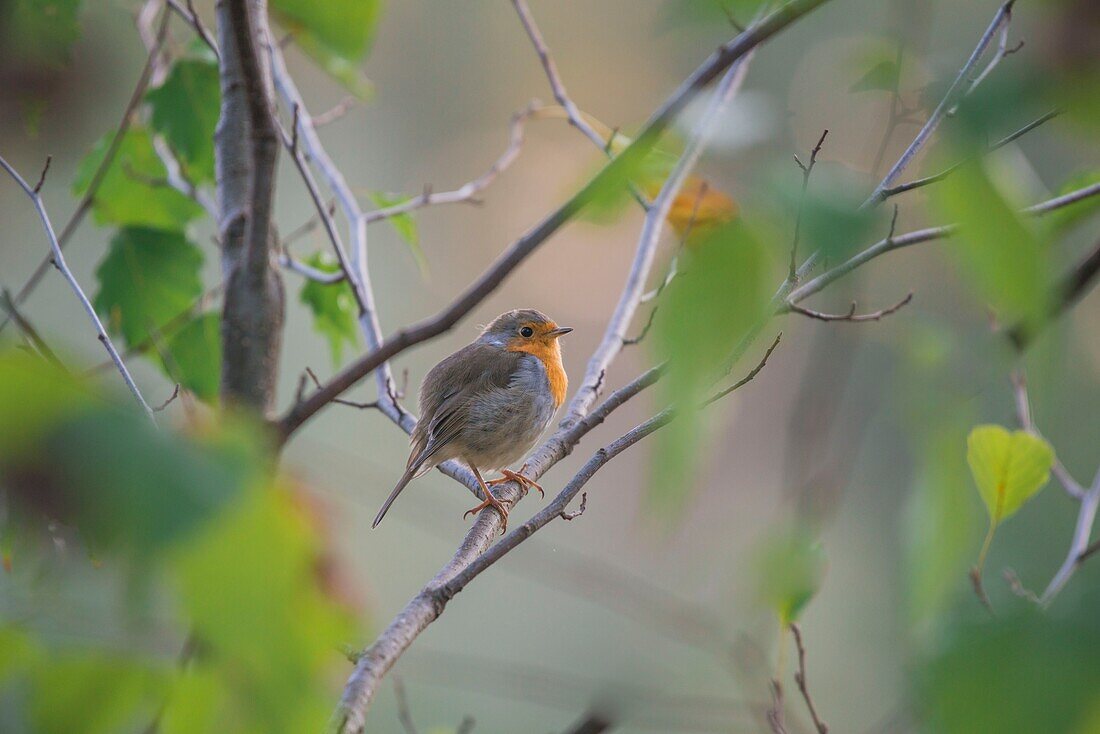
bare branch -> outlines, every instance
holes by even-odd
[[[107,351],[130,391],[151,421],[156,424],[154,414],[138,387],[106,331],[98,315],[67,264],[59,242],[55,234],[52,223],[43,203],[39,192],[29,185],[20,175],[4,158],[0,156],[0,166],[9,174],[28,196],[38,214],[48,239],[52,254],[52,262],[64,277],[80,301],[93,325],[99,340]]]
[[[1010,378],[1013,388],[1014,401],[1016,409],[1017,419],[1022,429],[1042,439],[1042,435],[1033,421],[1025,374],[1021,369],[1011,372]],[[1060,460],[1056,458],[1052,468],[1052,472],[1069,495],[1078,500],[1082,500],[1087,492],[1072,476]]]
[[[793,158],[803,174],[800,200],[797,213],[790,257],[788,278],[793,282],[796,278],[797,272],[797,259],[805,199],[807,194],[808,184],[812,171],[816,164],[818,156],[829,130],[825,129],[811,152],[808,164],[803,164],[796,154]]]
[[[844,314],[830,314],[803,307],[796,304],[788,305],[791,311],[814,319],[829,322],[852,322],[856,323],[873,321],[877,321],[896,312],[912,301],[914,295],[911,291],[907,296],[892,306],[876,311],[864,314],[856,314],[857,303],[853,301],[848,312]]]
[[[99,165],[92,177],[85,192],[57,238],[59,248],[63,250],[89,210],[99,189],[116,158],[124,138],[131,124],[135,112],[142,102],[151,79],[154,66],[167,34],[168,17],[165,13],[154,41],[120,121]],[[43,259],[16,293],[13,300],[15,305],[22,305],[36,287],[50,267],[52,259],[52,254]],[[0,333],[6,327],[11,317],[7,316],[0,324]],[[39,181],[36,191],[41,188],[43,181]]]
[[[795,680],[805,702],[816,730],[820,734],[828,734],[828,726],[821,720],[808,688],[806,673],[806,653],[800,628],[796,623],[791,623],[790,628],[795,641],[798,659],[798,670],[795,674]]]
[[[402,203],[366,213],[362,216],[368,224],[387,218],[407,213],[426,206],[477,201],[475,197],[489,186],[518,156],[524,141],[524,126],[538,103],[533,100],[527,107],[515,113],[512,117],[510,125],[510,141],[508,146],[488,170],[479,177],[454,190],[434,193],[427,187],[420,195]]]
[[[696,93],[732,64],[750,52],[762,42],[827,0],[792,0],[745,32],[721,47],[689,77],[653,115],[633,142],[565,203],[508,248],[488,270],[443,310],[434,316],[399,331],[387,341],[343,370],[323,389],[285,415],[277,424],[283,441],[335,397],[406,349],[448,331],[467,313],[488,296],[518,265],[566,222],[575,216],[604,185],[625,170],[629,170],[649,152],[658,137]],[[276,72],[277,85],[285,86],[290,78]],[[615,351],[620,347],[622,334],[618,334]]]
[[[766,719],[773,734],[788,734],[785,724],[784,709],[784,698],[782,685],[778,679],[772,679],[769,686],[771,691],[772,699],[771,707],[766,712]]]
[[[14,302],[10,293],[6,288],[0,291],[0,306],[14,322],[40,355],[45,359],[64,372],[68,372],[68,370],[40,335],[35,327],[20,312]]]
[[[739,389],[754,379],[766,365],[767,362],[771,355],[778,346],[782,336],[782,331],[776,335],[772,343],[768,348],[759,363],[743,378],[731,386],[727,388],[722,389],[704,401],[703,406],[708,405]]]
[[[566,111],[570,124],[579,130],[595,144],[602,149],[609,144],[587,121],[576,105],[569,96],[558,72],[555,63],[525,0],[513,0],[513,4],[522,24],[538,55],[556,100]]]
[[[398,718],[406,734],[418,734],[418,730],[412,720],[408,705],[406,694],[403,682],[400,676],[395,675],[393,678],[394,684],[394,691],[397,702]]]
[[[180,396],[180,384],[176,383],[172,392],[169,397],[158,406],[153,408],[154,412],[161,412]]]
[[[958,225],[953,224],[923,229],[897,236],[889,236],[854,255],[846,261],[793,290],[787,298],[790,303],[797,303],[818,292],[831,283],[878,256],[897,249],[932,240],[947,238],[958,231]],[[1021,214],[1038,216],[1065,207],[1089,197],[1100,195],[1100,182],[1021,210]]]
[[[564,510],[560,513],[560,517],[564,520],[571,521],[581,516],[585,512],[587,503],[587,492],[582,492],[581,502],[577,510],[568,512]]]
[[[938,173],[924,177],[886,189],[881,194],[882,200],[919,188],[936,183],[946,178],[969,159],[965,159],[954,164]],[[1060,115],[1062,111],[1057,109],[1048,112],[988,147],[985,152],[992,152],[1011,143],[1048,121]]]
[[[314,128],[322,127],[331,123],[343,117],[354,107],[358,100],[353,95],[347,95],[343,99],[330,109],[313,117],[313,124]]]
[[[213,38],[203,23],[196,10],[192,0],[186,0],[186,7],[177,0],[167,0],[168,7],[175,12],[186,22],[190,25],[200,39],[214,54],[220,62],[220,52]]]
[[[1094,551],[1090,550],[1089,542],[1097,511],[1100,506],[1100,471],[1098,471],[1092,485],[1081,499],[1077,518],[1068,553],[1062,564],[1041,596],[1040,600],[1043,605],[1048,605],[1067,583],[1084,557],[1088,557]]]
[[[1008,24],[1011,18],[1011,10],[1015,0],[1008,0],[999,9],[969,58],[960,71],[940,102],[906,150],[864,203],[863,208],[877,205],[884,200],[883,194],[897,179],[928,141],[942,120],[957,101],[978,83],[981,79],[969,81],[969,76],[975,68],[999,30]]]

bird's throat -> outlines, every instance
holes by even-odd
[[[509,351],[526,352],[538,358],[543,364],[546,371],[551,393],[554,401],[555,408],[559,407],[565,401],[568,385],[568,379],[563,366],[560,346],[557,339],[546,341],[532,341],[513,345],[508,347]]]

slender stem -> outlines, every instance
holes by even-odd
[[[130,391],[150,420],[156,425],[155,413],[145,399],[109,336],[93,306],[69,268],[49,216],[42,201],[39,190],[30,186],[4,158],[0,156],[0,165],[19,185],[30,198],[38,214],[48,239],[52,254],[52,262],[61,273],[79,299],[96,331],[98,339],[107,351]]]

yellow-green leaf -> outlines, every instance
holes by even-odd
[[[1053,448],[1044,440],[1026,431],[1011,432],[998,425],[983,425],[973,429],[968,437],[967,459],[976,485],[989,513],[991,525],[995,526],[1012,515],[1047,483],[1054,458]]]

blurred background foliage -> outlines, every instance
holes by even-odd
[[[587,710],[600,710],[623,731],[764,731],[771,676],[785,679],[790,731],[810,731],[792,682],[789,621],[802,624],[815,702],[834,731],[1100,732],[1099,560],[1087,561],[1046,610],[1025,597],[1044,588],[1068,550],[1078,507],[1055,483],[1005,519],[984,565],[990,616],[967,579],[988,527],[966,440],[978,423],[1016,428],[1010,370],[1026,367],[1035,422],[1061,462],[1086,486],[1096,470],[1100,407],[1100,299],[1088,295],[1058,320],[1049,317],[1065,272],[1097,243],[1097,196],[1038,218],[1020,209],[1100,181],[1100,11],[1091,0],[1019,0],[1009,42],[1025,41],[964,99],[898,183],[957,167],[942,180],[867,209],[859,206],[938,103],[998,6],[993,2],[835,0],[761,48],[702,165],[673,208],[651,288],[674,270],[642,348],[628,348],[606,383],[615,388],[657,360],[670,359],[668,377],[594,434],[594,446],[672,402],[681,418],[595,477],[584,518],[545,529],[477,582],[397,665],[421,730],[452,731],[468,713],[481,731],[565,730]],[[64,284],[51,273],[22,309],[72,373],[33,357],[11,326],[0,342],[0,732],[315,731],[330,713],[348,670],[345,651],[362,647],[454,550],[467,497],[444,477],[428,477],[379,531],[362,530],[399,473],[405,437],[375,413],[334,407],[294,440],[277,470],[262,430],[242,418],[215,415],[220,360],[217,245],[209,212],[219,95],[216,57],[176,18],[168,28],[164,73],[155,75],[125,133],[115,141],[119,115],[146,59],[129,1],[7,0],[0,3],[0,152],[30,179],[53,156],[43,195],[58,226],[91,186],[102,159],[118,146],[68,257],[154,404],[183,388],[151,427],[118,391],[103,356]],[[277,32],[314,113],[344,103],[349,111],[320,132],[365,205],[385,207],[474,178],[505,148],[510,114],[547,89],[535,56],[508,4],[271,0]],[[561,121],[531,119],[520,159],[471,207],[439,207],[371,226],[371,264],[385,330],[435,312],[505,246],[601,166],[604,157]],[[611,1],[533,5],[571,94],[618,152],[650,112],[698,62],[760,9],[752,0]],[[631,190],[654,196],[706,102],[699,99],[665,140],[451,334],[397,360],[412,382],[500,311],[529,304],[578,329],[564,344],[575,383],[613,305],[642,221]],[[796,220],[801,250],[833,266],[892,232],[960,222],[959,236],[890,253],[838,281],[812,302],[825,312],[874,311],[914,291],[914,302],[878,323],[823,323],[794,315],[767,320],[767,303],[784,278]],[[285,274],[289,297],[280,405],[289,405],[306,366],[324,376],[362,349],[350,291]],[[0,184],[0,286],[15,292],[47,251],[40,226],[22,191]],[[336,268],[300,183],[284,159],[278,183],[277,222],[294,257],[324,273]],[[782,343],[753,383],[703,411],[696,404],[751,370],[780,329]],[[372,731],[403,731],[386,690],[371,713]],[[542,481],[551,491],[590,453],[585,447]],[[830,130],[806,187],[792,153],[805,163],[824,129]],[[1000,148],[991,146],[1054,108],[1062,114]],[[1022,358],[1003,335],[1017,325],[1030,341]],[[192,198],[165,184],[177,174],[196,187]],[[181,170],[166,169],[155,145],[172,150]],[[212,2],[195,3],[212,27]],[[1025,596],[1001,578],[1008,566]]]

